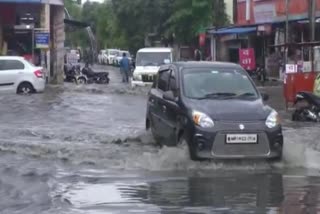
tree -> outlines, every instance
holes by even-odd
[[[73,0],[66,0],[66,5],[74,17],[90,24],[97,38],[98,43],[100,48],[109,47],[128,48],[133,52],[144,46],[145,39],[151,34],[156,36],[157,40],[161,38],[167,42],[172,40],[172,35],[176,35],[175,42],[189,45],[195,43],[199,31],[204,29],[209,26],[224,26],[228,21],[223,0],[108,0],[101,4],[94,2],[86,2],[81,9],[78,5],[71,4]],[[86,43],[82,36],[77,35],[75,41]]]

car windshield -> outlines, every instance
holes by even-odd
[[[216,69],[208,68],[194,68],[190,69],[188,68],[183,70],[183,87],[185,96],[189,98],[196,99],[210,99],[233,98],[245,98],[256,99],[258,98],[258,94],[256,90],[245,71],[235,69],[221,68]]]
[[[109,55],[117,55],[118,53],[118,51],[109,51]]]
[[[137,54],[136,61],[136,65],[139,66],[159,66],[163,64],[165,60],[171,60],[171,53],[169,52],[141,52]]]
[[[123,55],[124,52],[128,58],[129,56],[130,58],[130,53],[127,51],[122,51],[118,53],[117,56],[122,57]]]

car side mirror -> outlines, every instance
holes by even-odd
[[[261,94],[263,101],[268,101],[269,99],[269,95],[264,93]]]
[[[168,91],[163,94],[163,99],[174,102],[176,101],[176,99],[174,95],[173,91]]]

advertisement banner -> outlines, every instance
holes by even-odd
[[[253,48],[249,48],[247,49],[239,49],[239,55],[240,65],[245,69],[249,71],[255,70],[256,68],[256,64],[255,53]]]

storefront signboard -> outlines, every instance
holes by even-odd
[[[255,23],[260,23],[273,22],[273,19],[276,15],[276,11],[275,6],[273,2],[269,2],[271,3],[259,3],[254,6],[254,15]]]
[[[297,73],[298,69],[298,68],[297,64],[286,64],[286,68],[285,72],[288,74],[293,73]]]
[[[256,68],[256,66],[255,53],[253,48],[249,48],[247,49],[239,49],[239,53],[240,65],[245,69],[249,71],[255,70]]]
[[[35,33],[35,40],[36,48],[43,49],[47,49],[49,48],[50,40],[50,35],[49,33],[45,33],[41,32],[42,33]]]

